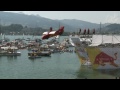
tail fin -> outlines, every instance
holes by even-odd
[[[63,25],[60,29],[60,30],[64,30],[64,26]]]
[[[55,32],[57,33],[54,34],[59,35],[63,34],[64,30],[64,26],[61,26],[63,27],[59,27],[61,28]]]
[[[63,34],[64,30],[64,26],[62,26],[60,30],[60,35]]]

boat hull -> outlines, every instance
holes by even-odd
[[[88,56],[92,64],[92,68],[95,69],[119,69],[120,67],[120,47],[87,47],[86,50],[88,54]]]
[[[81,65],[89,65],[85,63],[89,62],[89,60],[88,53],[87,53],[85,48],[84,47],[80,47],[76,46],[75,49],[76,53],[78,56],[78,57],[80,60]],[[90,65],[91,65],[91,64],[90,63]]]
[[[20,56],[22,54],[18,52],[19,53],[0,53],[0,56]]]
[[[36,54],[38,56],[51,56],[51,53],[49,52],[37,52],[33,54]],[[32,53],[28,53],[28,56],[31,56],[33,53],[31,52]]]
[[[37,58],[41,58],[41,56],[28,56],[28,58],[33,59]]]

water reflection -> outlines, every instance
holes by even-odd
[[[120,77],[120,69],[108,70],[93,70],[92,67],[85,66],[81,66],[78,72],[77,73],[77,79],[116,79],[116,77]]]
[[[1,55],[0,57],[0,61],[2,59]]]
[[[120,77],[120,69],[115,69],[111,70],[96,70],[99,72],[103,74],[112,75],[114,77]]]
[[[10,60],[17,60],[17,56],[7,56],[7,59]]]
[[[42,56],[39,58],[29,58],[28,56],[28,58],[31,62],[35,62],[39,60],[41,61],[39,62],[42,62],[46,60],[47,59],[51,60],[51,56]],[[43,61],[43,59],[44,59],[44,60]]]
[[[0,56],[0,60],[5,60],[3,59],[7,60],[5,59],[10,60],[17,60],[17,56]]]
[[[91,67],[85,66],[80,66],[80,68],[78,72],[77,73],[77,79],[84,79],[89,77],[89,76],[92,72],[92,71]]]

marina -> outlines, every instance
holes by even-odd
[[[105,11],[107,12],[99,11],[94,11],[96,12],[90,11],[74,11],[66,12],[60,11],[55,11],[50,12],[46,11],[45,12],[39,11],[28,11],[30,12],[24,11],[0,11],[0,79],[120,79],[120,22],[119,18],[120,12],[118,11]]]
[[[86,79],[84,78],[93,79],[114,79],[120,75],[119,69],[111,70],[93,70],[91,67],[87,66],[81,66],[81,63],[79,59],[77,54],[73,51],[75,51],[75,48],[73,47],[69,47],[69,50],[67,50],[63,52],[62,51],[58,53],[51,53],[51,57],[41,56],[38,58],[30,59],[28,56],[28,52],[30,52],[26,49],[23,49],[17,50],[22,53],[21,54],[20,56],[0,56],[0,78],[3,79]],[[7,37],[11,39],[9,40],[13,40],[16,38],[21,38],[21,36],[13,36],[9,35],[5,37]],[[68,36],[61,36],[59,39],[61,43],[65,38],[68,38]],[[26,36],[28,35],[24,36],[25,39],[30,38],[32,38],[32,36]],[[40,36],[36,36],[33,38],[41,38]]]

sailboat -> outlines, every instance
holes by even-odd
[[[24,32],[23,35],[22,40],[25,40],[24,36]]]

